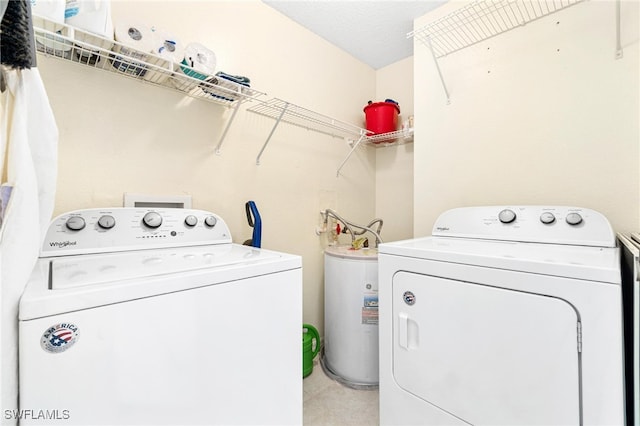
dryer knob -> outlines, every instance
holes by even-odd
[[[144,215],[143,219],[143,223],[148,227],[153,228],[158,228],[162,223],[162,217],[159,213],[155,212],[149,212]]]
[[[582,216],[578,213],[572,212],[574,213],[569,213],[566,217],[566,221],[569,225],[576,226],[574,225],[579,225],[583,220]]]
[[[501,222],[506,224],[512,222],[516,219],[516,215],[514,211],[509,209],[505,209],[500,212],[498,216],[500,221]]]
[[[185,218],[184,223],[189,227],[193,227],[197,224],[198,220],[196,216],[194,215],[189,215]]]
[[[73,216],[68,219],[67,220],[65,224],[68,229],[70,230],[77,231],[82,230],[85,226],[86,225],[85,221],[82,217],[78,216]]]
[[[214,227],[216,225],[217,221],[216,217],[212,216],[207,216],[204,221],[206,226],[210,227]]]
[[[114,227],[115,225],[115,219],[113,216],[109,215],[104,215],[99,218],[98,223],[99,227],[103,229],[110,229]]]
[[[549,212],[543,212],[540,216],[540,221],[544,224],[552,224],[554,221],[555,223],[555,217],[553,213]]]

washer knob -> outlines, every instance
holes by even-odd
[[[153,228],[158,228],[162,223],[162,217],[159,213],[155,212],[149,212],[144,215],[143,219],[143,223],[148,227]]]
[[[209,227],[213,227],[216,225],[217,221],[217,219],[213,216],[207,216],[204,220],[205,225]]]
[[[196,216],[194,215],[188,215],[185,219],[184,221],[185,225],[190,226],[188,227],[193,227],[197,224],[198,220]]]
[[[98,223],[99,227],[103,229],[110,229],[114,227],[115,225],[115,219],[113,216],[109,215],[104,215],[99,218]]]
[[[569,225],[576,226],[574,225],[579,225],[583,220],[582,216],[578,213],[573,212],[566,215],[566,221]]]
[[[550,224],[554,222],[555,222],[555,217],[553,213],[549,212],[543,212],[540,217],[540,221],[544,224]]]
[[[516,219],[516,215],[514,211],[509,209],[504,209],[499,213],[498,217],[500,221],[501,222],[506,224],[512,222]]]
[[[82,217],[78,216],[73,216],[68,219],[67,220],[65,224],[68,229],[70,230],[77,231],[82,230],[85,226],[86,225],[85,221]]]

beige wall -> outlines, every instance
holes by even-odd
[[[229,224],[235,242],[241,242],[251,236],[243,205],[249,199],[256,201],[263,220],[263,247],[302,255],[304,271],[304,321],[323,327],[323,268],[322,245],[314,231],[319,224],[319,210],[331,207],[355,221],[369,221],[375,214],[375,151],[359,148],[336,178],[336,170],[350,149],[344,140],[284,124],[277,129],[258,166],[254,162],[275,121],[247,112],[242,105],[219,155],[213,152],[230,111],[217,105],[185,97],[174,91],[143,84],[134,80],[38,55],[39,67],[60,129],[59,168],[56,214],[74,209],[107,206],[121,206],[124,192],[158,195],[191,194],[194,208],[215,211]],[[140,22],[173,31],[184,43],[197,41],[214,50],[218,59],[218,70],[249,76],[254,88],[280,98],[350,123],[361,124],[362,108],[375,92],[375,71],[284,17],[258,1],[240,2],[197,1],[137,2],[113,2],[113,21]]]
[[[384,220],[382,235],[383,241],[393,241],[411,238],[413,233],[413,143],[406,143],[376,149],[376,216]],[[376,101],[382,101],[388,98],[393,99],[399,103],[401,111],[399,121],[405,121],[414,114],[413,71],[413,57],[409,57],[376,71]]]
[[[625,57],[615,60],[615,1],[591,1],[579,4],[443,58],[439,62],[452,99],[448,105],[431,55],[425,46],[415,43],[415,107],[416,123],[414,201],[414,232],[416,236],[428,235],[438,214],[447,209],[462,206],[502,204],[542,204],[573,205],[596,209],[608,217],[616,231],[637,231],[640,227],[639,74],[638,1],[622,1],[622,42]],[[419,28],[462,4],[453,2],[415,21],[415,27]]]

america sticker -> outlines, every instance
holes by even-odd
[[[78,328],[76,325],[69,323],[59,323],[48,328],[42,335],[40,343],[43,350],[50,353],[61,353],[65,351],[75,344],[79,338],[79,333]]]

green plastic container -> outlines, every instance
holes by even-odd
[[[320,337],[316,328],[308,324],[303,324],[303,333],[302,337],[303,347],[303,378],[311,374],[313,370],[313,361],[320,349]]]

